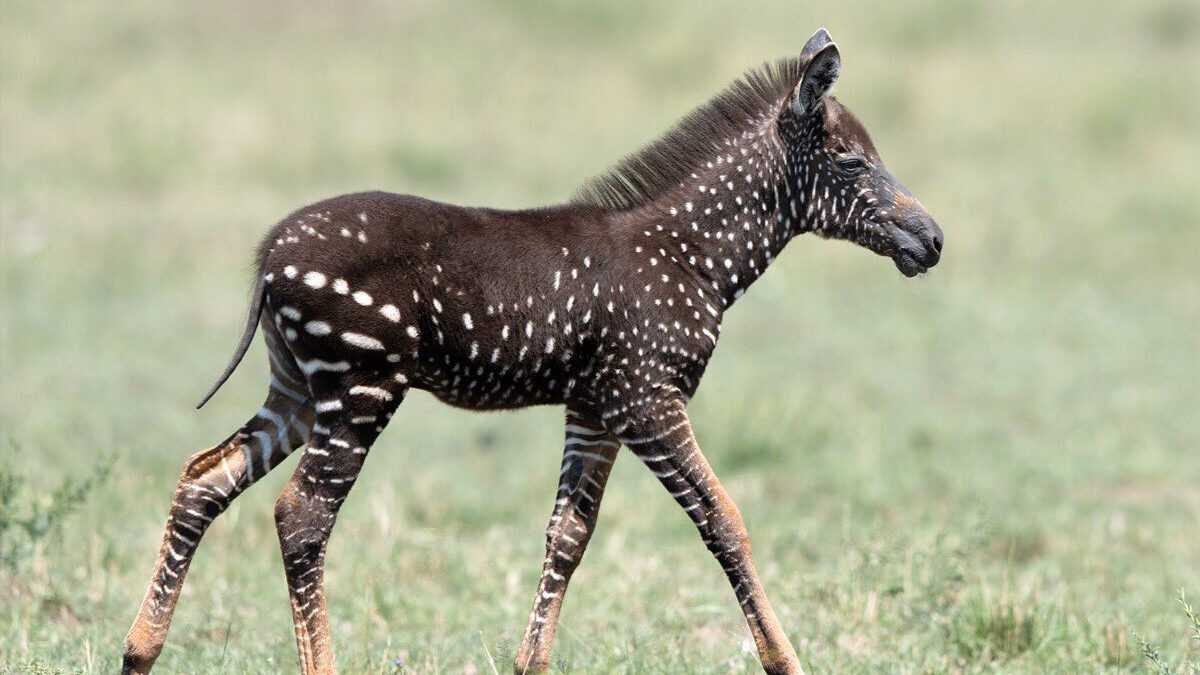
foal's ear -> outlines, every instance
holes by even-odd
[[[802,62],[811,62],[811,59],[823,48],[828,45],[833,43],[833,39],[825,27],[822,26],[811,36],[804,46],[799,57]]]
[[[841,70],[841,59],[836,43],[830,41],[816,50],[793,94],[791,108],[794,113],[801,115],[811,110],[836,82]],[[827,40],[829,34],[822,29],[810,39],[809,44],[822,38],[822,33]],[[808,51],[808,44],[804,50]]]

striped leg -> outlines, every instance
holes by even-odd
[[[550,655],[560,609],[571,576],[578,565],[593,532],[606,483],[620,445],[595,417],[567,409],[564,453],[557,496],[546,534],[546,555],[529,622],[515,660],[514,669],[516,673],[546,672],[550,665]]]
[[[313,421],[313,412],[302,387],[278,370],[273,377],[270,394],[258,414],[222,443],[192,456],[185,465],[174,496],[153,576],[137,616],[125,639],[123,674],[147,674],[161,651],[188,567],[204,533],[215,518],[224,511],[235,498],[307,440]]]
[[[751,555],[750,541],[739,510],[719,482],[695,440],[682,397],[674,396],[662,401],[640,415],[617,422],[614,429],[621,441],[646,463],[693,521],[706,545],[724,569],[747,621],[765,672],[773,674],[794,674],[803,672],[794,650],[781,627],[760,583]]]
[[[336,673],[323,588],[323,566],[326,548],[338,511],[356,480],[370,447],[407,391],[405,386],[397,383],[398,378],[386,382],[330,387],[313,384],[317,422],[313,428],[313,436],[292,477],[275,503],[275,518],[290,596],[301,671],[307,675]]]

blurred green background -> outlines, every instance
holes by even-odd
[[[1010,3],[643,3],[38,3],[14,0],[0,7],[0,244],[2,263],[0,430],[0,542],[0,672],[112,672],[149,576],[175,480],[186,456],[221,440],[257,409],[265,390],[266,356],[258,344],[232,381],[201,414],[191,408],[230,355],[245,311],[252,248],[267,227],[295,207],[335,193],[378,188],[473,205],[516,207],[564,201],[582,181],[655,137],[752,65],[797,52],[816,27],[826,24],[843,50],[844,72],[834,92],[863,119],[892,170],[929,207],[947,234],[944,262],[926,278],[905,281],[889,262],[848,245],[801,237],[728,318],[718,354],[691,409],[702,445],[747,518],[764,583],[806,666],[814,673],[1140,672],[1150,669],[1133,634],[1152,640],[1176,668],[1200,652],[1176,597],[1181,586],[1200,598],[1200,231],[1200,4],[1193,1]],[[345,673],[506,671],[531,605],[559,463],[562,421],[556,408],[473,416],[414,393],[379,442],[331,540],[327,580],[339,664]],[[617,464],[596,537],[565,604],[556,665],[567,672],[754,672],[758,665],[732,594],[686,518],[645,468],[626,454]],[[291,469],[284,467],[233,505],[201,546],[158,669],[165,673],[286,673],[297,663],[270,504]]]

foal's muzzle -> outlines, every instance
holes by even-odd
[[[941,228],[915,199],[908,198],[903,205],[904,209],[900,216],[894,220],[890,227],[892,240],[892,257],[897,269],[907,277],[912,277],[925,272],[937,264],[940,259],[944,238]]]

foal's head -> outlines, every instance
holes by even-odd
[[[862,123],[834,97],[825,96],[841,72],[841,58],[837,47],[823,27],[806,44],[802,57],[809,63],[798,85],[782,107],[778,121],[779,136],[785,144],[792,173],[801,192],[801,200],[808,205],[800,226],[821,236],[849,240],[892,259],[899,270],[909,278],[937,264],[943,244],[943,232],[920,202],[887,170]]]

